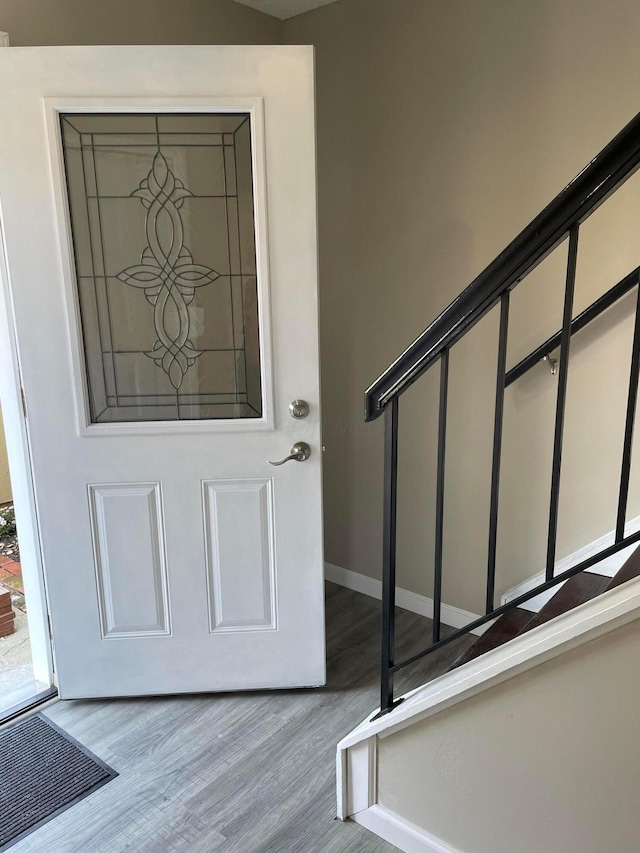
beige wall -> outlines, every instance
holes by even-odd
[[[640,699],[640,683],[635,676],[640,638],[640,621],[631,624],[379,742],[379,803],[466,853],[629,853],[640,844],[640,815],[636,803],[640,782],[640,753],[637,735],[637,710]]]
[[[634,0],[448,0],[344,0],[285,22],[283,40],[317,45],[322,363],[326,454],[326,558],[331,562],[374,577],[380,574],[381,536],[382,424],[362,424],[362,391],[388,364],[638,111],[637,35],[640,30],[640,5]],[[567,430],[574,438],[565,455],[558,556],[563,556],[613,528],[630,335],[630,300],[575,343],[570,379]],[[447,474],[444,597],[448,602],[477,612],[482,606],[486,550],[497,317],[493,314],[452,353]],[[507,392],[503,496],[501,507],[498,588],[503,589],[543,567],[556,380],[541,366]],[[430,376],[405,396],[401,405],[401,432],[412,439],[401,447],[399,584],[426,595],[431,594],[437,377]],[[612,209],[603,208],[599,225],[582,235],[576,301],[578,310],[639,262],[639,183],[634,180],[622,239],[610,240]],[[559,327],[564,272],[553,256],[539,269],[537,287],[523,285],[513,300],[512,332],[522,351]],[[637,475],[634,479],[633,515],[639,512]]]
[[[0,30],[8,32],[12,45],[164,44],[261,44],[280,43],[282,26],[279,20],[228,0],[112,0],[103,3],[97,0],[0,0]]]
[[[363,424],[363,389],[639,109],[640,93],[636,71],[636,34],[640,28],[640,5],[630,0],[481,0],[343,0],[283,23],[228,0],[116,0],[108,5],[75,0],[0,0],[0,29],[9,30],[13,44],[128,42],[272,42],[315,43],[317,51],[320,230],[321,332],[325,444],[326,557],[330,562],[377,578],[381,570],[382,421]],[[574,439],[566,451],[560,522],[559,557],[613,528],[631,319],[629,301],[576,343],[571,370],[567,426]],[[444,595],[448,602],[475,611],[482,607],[486,548],[497,319],[494,312],[452,353],[447,474]],[[544,557],[555,382],[541,365],[507,393],[498,569],[499,591],[540,569]],[[431,594],[437,379],[434,372],[403,397],[401,415],[399,584],[423,594]],[[636,178],[624,204],[607,205],[588,239],[582,237],[577,297],[578,308],[638,262],[637,218],[639,193]],[[560,258],[551,257],[513,297],[510,362],[559,325],[563,272]],[[624,235],[611,253],[612,206],[624,214]],[[640,482],[634,469],[632,514],[640,513]]]

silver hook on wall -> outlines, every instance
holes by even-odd
[[[557,375],[557,371],[558,359],[556,358],[552,358],[550,354],[544,356],[543,360],[549,364],[550,370],[551,375],[553,376]]]

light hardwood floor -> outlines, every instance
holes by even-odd
[[[177,850],[198,853],[380,853],[397,849],[352,823],[335,821],[335,744],[378,704],[379,602],[328,583],[327,588],[327,630],[328,684],[323,689],[134,699],[59,702],[47,709],[45,714],[118,771],[120,776],[12,847],[12,853],[172,853]],[[402,692],[442,673],[470,641],[462,639],[439,651],[398,684]],[[401,656],[423,646],[431,623],[426,619],[398,609],[397,621],[398,651]]]

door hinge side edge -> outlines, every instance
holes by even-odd
[[[52,669],[55,673],[55,655],[53,655],[54,647],[54,638],[52,628],[50,613],[47,608],[46,613],[48,634],[52,652]]]

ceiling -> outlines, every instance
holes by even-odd
[[[337,0],[234,0],[237,2],[283,20],[303,13],[336,1]]]

